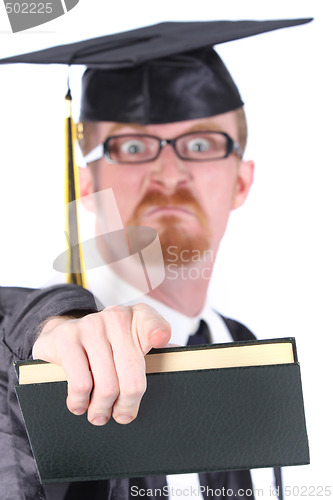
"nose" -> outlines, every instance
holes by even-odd
[[[184,161],[178,157],[172,144],[164,140],[161,144],[162,148],[158,157],[152,164],[152,167],[150,173],[150,181],[167,192],[167,193],[171,193],[185,186],[189,181],[191,177],[191,174]]]

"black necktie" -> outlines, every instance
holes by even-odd
[[[209,332],[208,326],[204,320],[201,320],[199,326],[198,330],[193,334],[189,336],[188,340],[187,345],[193,345],[208,344],[210,343]]]
[[[228,472],[201,473],[199,474],[200,484],[205,487],[203,494],[204,498],[208,500],[220,500],[224,498],[229,498],[230,494],[234,500],[240,498],[237,494],[241,487],[242,491],[247,491],[249,500],[253,500],[253,496],[249,494],[252,487],[251,477],[249,471],[232,471]],[[201,319],[198,330],[194,334],[189,336],[187,345],[194,345],[207,344],[211,343],[209,329],[205,321]]]
[[[240,498],[237,494],[240,488],[248,493],[247,500],[253,500],[253,496],[249,494],[252,487],[250,471],[232,471],[230,472],[199,473],[200,482],[201,486],[205,486],[203,493],[204,498],[208,500],[220,500],[224,498],[232,498],[235,500]],[[135,487],[134,491],[141,491],[143,495],[146,491],[146,496],[140,496],[140,498],[152,500],[148,495],[148,490],[162,492],[160,495],[156,495],[155,499],[160,500],[166,499],[166,489],[164,489],[167,485],[165,476],[149,476],[151,477],[133,478],[129,479],[130,493],[131,487]],[[209,331],[208,327],[205,321],[201,320],[197,331],[193,334],[189,336],[187,345],[198,345],[211,343]]]
[[[165,492],[165,489],[167,485],[166,478],[165,476],[149,476],[151,477],[134,478],[130,478],[129,482],[130,490],[135,492],[140,490],[143,495],[148,490],[160,490]],[[189,336],[187,345],[197,345],[209,343],[209,331],[206,323],[201,319],[198,330],[193,334]],[[146,497],[145,496],[140,496],[141,499]],[[167,498],[165,494],[164,493],[164,498]],[[148,493],[147,496],[148,499]]]

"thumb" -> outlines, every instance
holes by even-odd
[[[160,315],[155,309],[145,304],[138,304],[133,307],[133,318],[132,327],[135,328],[138,339],[140,343],[141,349],[144,354],[147,354],[151,348],[158,348],[165,347],[168,343],[171,337],[171,327],[167,320]]]

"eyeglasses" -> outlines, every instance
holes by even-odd
[[[199,131],[184,134],[173,139],[161,139],[154,136],[143,134],[128,134],[109,136],[104,143],[99,145],[87,154],[84,159],[87,164],[91,163],[103,157],[110,163],[131,163],[135,164],[149,162],[156,160],[165,146],[171,145],[179,158],[188,161],[206,161],[223,159],[227,158],[230,154],[235,153],[241,158],[243,154],[241,147],[226,132],[208,131]]]

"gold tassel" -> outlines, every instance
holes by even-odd
[[[79,227],[77,207],[77,199],[79,199],[79,189],[78,168],[75,162],[74,153],[75,129],[72,117],[72,99],[70,90],[69,88],[65,98],[66,106],[65,133],[65,224],[65,228],[67,243],[67,267],[68,271],[66,277],[67,283],[75,284],[87,288],[85,271],[79,234]],[[69,211],[68,207],[69,202],[71,208]]]

